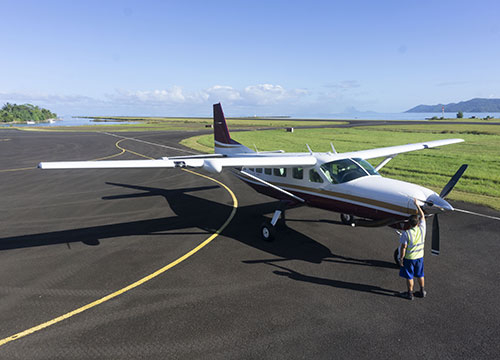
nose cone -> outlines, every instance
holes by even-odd
[[[426,201],[428,202],[427,206],[428,206],[427,210],[432,210],[429,212],[436,212],[437,209],[440,209],[442,211],[452,211],[455,209],[448,202],[435,193],[427,197]],[[434,210],[436,211],[431,211]]]

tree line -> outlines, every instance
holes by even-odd
[[[15,104],[7,103],[0,109],[0,121],[5,123],[8,122],[25,122],[30,121],[41,122],[51,118],[55,118],[58,116],[49,110],[30,104],[19,105]]]

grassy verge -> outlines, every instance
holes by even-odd
[[[500,122],[500,119],[496,118],[492,118],[487,120],[486,119],[478,118],[448,118],[444,119],[431,119],[428,121],[435,122],[440,122],[444,123],[449,122],[465,122],[484,123],[484,124],[491,123]]]
[[[184,139],[180,142],[180,144],[193,149],[199,151],[203,153],[212,153],[214,148],[213,145],[213,135],[211,134],[209,135],[202,135],[191,137]],[[211,147],[209,144],[211,140]]]
[[[437,124],[432,126],[426,125],[409,125],[403,126],[391,125],[350,128],[298,129],[292,134],[281,130],[239,132],[231,134],[234,139],[252,148],[254,143],[259,150],[271,150],[282,149],[288,152],[307,152],[306,143],[315,151],[323,152],[330,151],[329,143],[333,142],[337,151],[343,152],[449,138],[462,138],[466,142],[433,149],[418,151],[399,155],[385,166],[381,171],[382,175],[423,185],[439,192],[448,181],[461,164],[468,163],[469,167],[449,197],[453,200],[458,200],[485,205],[500,210],[500,126],[486,126]],[[207,152],[213,152],[213,135],[205,135],[185,140],[182,144]],[[369,161],[376,166],[382,159],[374,159]]]
[[[120,124],[119,122],[115,124],[100,122],[95,125],[69,126],[31,127],[5,127],[5,129],[14,129],[30,131],[77,131],[84,132],[95,131],[99,132],[108,131],[120,132],[133,131],[198,131],[206,128],[207,125],[213,124],[213,119],[195,118],[142,118],[143,120],[135,124]],[[247,130],[267,128],[279,128],[292,127],[315,126],[334,125],[347,124],[347,121],[321,121],[285,120],[281,121],[270,119],[228,119],[228,125],[233,129]],[[127,117],[122,117],[122,121],[135,121],[137,118]]]

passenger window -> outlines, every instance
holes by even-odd
[[[262,168],[256,168],[256,172],[258,173],[262,173]]]
[[[272,169],[270,168],[266,168],[265,167],[264,172],[266,175],[271,175],[272,173]]]
[[[282,177],[286,177],[286,169],[284,168],[274,168],[273,171],[274,175],[277,176]]]
[[[252,172],[256,171],[255,170],[254,168],[249,168],[248,170]]]
[[[318,172],[313,169],[312,168],[309,172],[309,179],[311,182],[322,183],[323,183],[323,180]]]
[[[292,170],[292,174],[293,178],[298,179],[303,179],[303,168],[293,168]]]

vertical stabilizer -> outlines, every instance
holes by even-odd
[[[253,151],[245,146],[231,139],[230,135],[224,115],[222,108],[220,103],[213,105],[214,129],[214,141],[215,153],[221,154],[232,155],[240,153],[251,153],[255,151]]]

